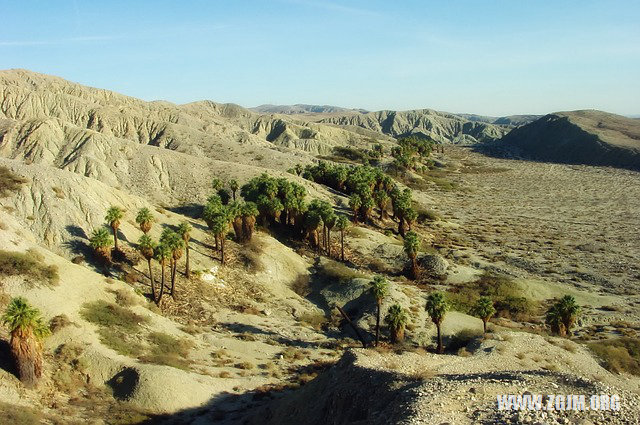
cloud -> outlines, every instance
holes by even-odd
[[[80,37],[76,37],[53,40],[22,40],[4,41],[0,41],[0,46],[35,46],[56,45],[60,45],[80,43],[87,43],[109,41],[115,40],[124,38],[121,36],[82,36]]]
[[[346,6],[340,4],[329,2],[324,1],[304,0],[288,0],[289,3],[294,3],[300,5],[309,6],[337,12],[357,15],[366,16],[377,16],[380,14],[371,10],[361,8]]]

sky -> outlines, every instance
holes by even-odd
[[[86,85],[107,89],[147,100],[166,100],[180,104],[205,99],[250,107],[265,104],[325,104],[372,110],[431,108],[444,111],[487,115],[540,114],[556,111],[593,108],[626,115],[640,115],[640,1],[542,0],[351,1],[291,0],[113,1],[0,0],[0,69],[21,68],[57,76]]]

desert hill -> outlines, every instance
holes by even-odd
[[[263,114],[305,114],[309,113],[314,114],[339,113],[350,112],[365,113],[370,112],[363,109],[351,109],[328,105],[315,105],[305,104],[283,105],[264,104],[256,107],[248,108],[251,110]]]
[[[542,161],[633,168],[640,168],[640,121],[596,110],[579,110],[581,111],[561,112],[547,115],[529,124],[515,129],[498,141],[496,145],[510,151],[519,156]]]
[[[53,333],[43,340],[44,371],[39,388],[26,388],[12,367],[7,326],[0,325],[0,423],[93,424],[181,423],[458,423],[565,423],[565,414],[495,412],[495,395],[503,393],[617,393],[625,404],[620,412],[586,412],[567,418],[614,424],[636,423],[640,416],[636,393],[640,387],[633,343],[638,337],[638,215],[630,213],[640,208],[639,173],[586,167],[577,173],[572,167],[492,158],[459,146],[414,157],[415,167],[403,169],[394,163],[390,147],[401,147],[391,135],[426,132],[441,142],[474,142],[492,139],[511,128],[431,111],[357,114],[365,121],[346,123],[323,122],[330,114],[258,114],[236,105],[204,101],[181,105],[160,101],[148,102],[25,70],[0,72],[0,313],[14,297],[24,297],[39,311]],[[203,221],[202,207],[216,196],[211,180],[218,179],[229,197],[233,178],[240,186],[264,174],[299,185],[304,202],[347,219],[346,231],[327,230],[323,249],[306,228],[316,222],[316,237],[325,231],[312,214],[302,213],[305,236],[289,212],[272,217],[269,209],[252,213],[257,223],[250,241],[239,238],[235,226]],[[185,254],[143,258],[141,237],[148,235],[153,242],[189,223],[190,273],[186,273]],[[568,338],[551,334],[545,323],[545,308],[570,294],[581,309]],[[376,190],[410,194],[397,209],[374,203],[359,220],[348,190],[367,192],[372,186],[357,181],[375,176]],[[424,305],[433,292],[445,293],[450,307],[441,324],[446,352],[435,354],[437,329]],[[494,292],[496,311],[483,336],[483,322],[470,307],[481,288]],[[326,156],[338,145],[362,153],[380,145],[375,162]],[[95,230],[106,230],[110,244],[117,235],[121,249],[108,251],[113,260],[106,261],[92,243]],[[383,319],[393,310],[404,312],[405,341],[392,343],[392,325]],[[152,290],[171,278],[171,261],[175,261],[175,294],[157,300]],[[269,179],[265,191],[291,202],[282,180]],[[403,210],[417,239],[410,252],[401,231]],[[105,224],[106,211],[115,205],[124,213],[116,230]],[[375,276],[382,276],[389,286],[379,303],[371,289]],[[153,216],[146,234],[135,218],[143,207]],[[378,309],[382,318],[380,346],[373,348]],[[352,178],[353,190],[337,182],[341,172]],[[240,203],[250,196],[237,190]]]
[[[472,121],[457,115],[427,109],[422,110],[400,111],[385,111],[371,112],[364,114],[351,114],[327,116],[319,119],[319,123],[332,124],[347,128],[359,127],[395,137],[402,137],[410,135],[422,135],[427,136],[440,143],[449,143],[467,145],[490,140],[501,137],[509,131],[511,127],[492,124],[480,121]]]

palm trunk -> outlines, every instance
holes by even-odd
[[[344,251],[344,231],[341,230],[341,261],[345,262]]]
[[[153,276],[151,261],[151,258],[148,258],[148,264],[149,274],[151,286],[152,296],[155,303],[156,297],[155,284]]]
[[[10,343],[11,352],[15,361],[19,378],[26,387],[36,387],[42,375],[43,366],[42,361],[41,347],[30,328],[23,329],[19,327],[12,332]]]
[[[177,260],[172,258],[171,282],[171,287],[170,292],[173,299],[175,300],[175,293],[174,291],[175,287],[175,283],[177,267]]]
[[[331,257],[331,240],[330,235],[331,229],[329,228],[327,228],[327,254],[330,259]]]
[[[483,334],[486,334],[487,330],[487,320],[484,320],[483,318]]]
[[[414,280],[417,279],[418,275],[418,270],[417,259],[416,255],[414,255],[411,257],[412,265],[412,277]]]
[[[381,303],[379,299],[377,303],[376,322],[376,330],[375,341],[375,345],[378,346],[379,340],[380,319],[381,313]]]
[[[219,250],[219,237],[217,234],[214,236],[215,242],[215,247],[216,251]]]
[[[444,348],[442,344],[441,328],[441,324],[437,324],[437,352],[438,354],[442,354],[444,352]]]
[[[118,244],[118,240],[117,233],[118,227],[112,226],[112,228],[114,236],[114,248],[117,252],[119,249]]]
[[[245,240],[245,238],[243,234],[243,225],[242,218],[240,217],[236,217],[232,222],[233,229],[236,236],[236,241],[241,242]]]
[[[187,241],[185,244],[186,254],[186,258],[185,275],[187,279],[190,279],[190,265],[189,248],[189,244]]]
[[[391,329],[391,342],[394,343],[402,342],[404,339],[404,326],[399,326],[399,327]]]
[[[220,248],[221,252],[221,265],[224,265],[225,263],[225,242],[224,238],[221,238]]]
[[[405,222],[404,218],[400,217],[399,219],[398,232],[402,237],[404,237],[406,232],[405,223]]]
[[[162,297],[164,293],[165,283],[165,272],[166,260],[162,259],[164,260],[161,260],[161,285],[158,297],[156,304],[159,305],[161,301]]]

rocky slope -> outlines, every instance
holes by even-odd
[[[279,105],[266,104],[255,107],[249,109],[253,111],[264,114],[294,114],[317,113],[321,114],[328,113],[356,112],[363,113],[367,113],[368,111],[361,109],[351,109],[327,105],[293,104],[295,105]]]
[[[608,166],[640,169],[640,121],[596,110],[580,110],[582,111],[562,112],[547,115],[537,121],[513,130],[494,145],[506,150],[515,155],[541,161]]]
[[[491,124],[485,122],[468,120],[458,115],[440,112],[428,109],[423,110],[401,111],[381,111],[362,114],[349,114],[324,117],[318,122],[338,125],[346,128],[359,127],[378,132],[395,137],[401,137],[411,135],[423,135],[428,136],[441,143],[466,144],[473,144],[501,137],[509,131],[510,127]]]

